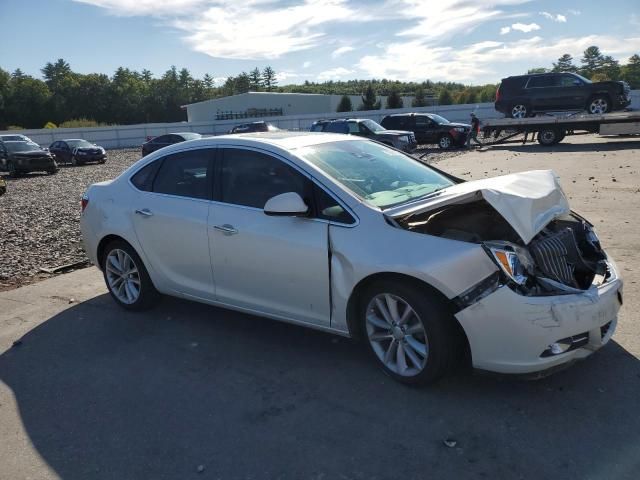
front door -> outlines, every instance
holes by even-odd
[[[438,140],[436,130],[436,124],[429,118],[425,116],[418,115],[414,117],[415,119],[415,130],[416,140],[418,144],[428,144],[437,143]]]
[[[329,327],[330,319],[328,243],[328,222],[309,217],[267,216],[263,209],[266,201],[276,195],[287,192],[297,192],[310,204],[310,182],[308,178],[281,159],[266,153],[248,149],[230,147],[219,150],[220,172],[215,194],[216,201],[212,202],[209,215],[209,240],[218,301],[253,311],[285,317],[294,320]]]
[[[155,178],[148,187],[148,191],[140,191],[131,208],[131,214],[136,234],[149,264],[165,285],[171,290],[197,298],[213,300],[215,293],[210,261],[208,238],[207,234],[211,187],[214,149],[196,149],[169,155],[153,163],[160,162]],[[154,168],[151,163],[147,168]]]

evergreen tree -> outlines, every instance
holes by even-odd
[[[552,71],[558,73],[567,72],[571,72],[575,73],[578,69],[573,63],[573,57],[568,54],[563,54],[560,58],[559,56],[557,63],[553,63]]]
[[[632,89],[640,89],[640,55],[635,54],[629,58],[628,64],[622,67],[622,79],[628,82]]]
[[[453,103],[453,99],[448,89],[442,89],[438,97],[438,104],[441,105],[450,105]]]
[[[275,71],[269,66],[264,68],[262,75],[262,81],[266,91],[271,91],[277,84],[277,80]]]
[[[423,88],[422,87],[418,87],[415,91],[415,96],[413,100],[412,101],[412,107],[423,107],[427,106],[427,102],[425,96],[425,92]]]
[[[212,89],[214,86],[214,80],[208,73],[204,75],[203,79],[203,83],[206,89]]]
[[[245,72],[243,72],[235,78],[235,83],[234,90],[235,94],[240,94],[249,92],[251,90],[250,81],[250,76]]]
[[[610,80],[619,80],[621,75],[621,68],[619,62],[612,57],[607,55],[602,58],[602,64],[601,69],[596,73],[603,73]]]
[[[376,94],[370,82],[369,83],[362,98],[362,104],[360,110],[366,111],[371,110],[380,109],[375,106],[380,103],[376,101]]]
[[[259,69],[256,66],[249,74],[249,79],[250,87],[251,91],[260,91],[262,88],[262,75]]]
[[[594,74],[600,71],[603,65],[603,61],[604,59],[602,54],[597,46],[590,46],[583,52],[583,56],[581,60],[581,66],[580,73],[587,78],[591,78]]]
[[[535,67],[537,68],[532,68],[527,71],[527,74],[533,74],[548,73],[549,70],[547,68],[541,67]]]
[[[403,108],[403,101],[397,90],[394,87],[390,92],[387,98],[386,103],[386,109],[394,109]]]
[[[350,97],[346,95],[343,95],[337,107],[337,112],[349,112],[353,110],[352,103]]]

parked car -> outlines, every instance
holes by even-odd
[[[158,136],[149,140],[142,145],[142,155],[143,157],[161,148],[171,145],[189,140],[200,139],[202,135],[192,132],[185,132],[183,133],[175,133]]]
[[[585,110],[591,114],[602,114],[624,109],[630,105],[630,86],[624,81],[613,81],[593,82],[575,73],[545,73],[514,76],[503,79],[496,92],[495,109],[510,118],[525,118],[539,112],[575,110]]]
[[[69,139],[52,142],[48,150],[55,155],[57,163],[70,163],[75,166],[81,165],[90,162],[105,163],[107,158],[106,150],[102,147],[91,143],[83,139]]]
[[[34,143],[30,138],[24,135],[20,134],[2,134],[4,135],[0,135],[0,142],[5,141],[25,141],[29,142]]]
[[[479,369],[508,373],[540,372],[583,358],[608,343],[616,327],[616,316],[622,302],[622,283],[615,265],[601,247],[590,222],[572,212],[553,171],[535,171],[465,182],[397,150],[355,136],[302,133],[212,137],[166,148],[140,160],[115,179],[90,186],[82,198],[81,228],[87,255],[101,269],[113,300],[128,311],[151,308],[163,293],[362,339],[381,367],[391,376],[406,383],[430,382],[445,374],[450,366],[466,357]]]
[[[0,196],[4,195],[6,192],[6,182],[1,176],[0,178]]]
[[[446,149],[455,146],[464,146],[467,137],[471,128],[470,124],[449,122],[446,118],[435,114],[423,113],[404,113],[388,115],[382,120],[381,124],[384,128],[391,129],[405,130],[413,132],[418,144],[438,144],[440,148]]]
[[[53,155],[48,151],[43,149],[33,142],[21,141],[2,141],[0,144],[0,170],[8,171],[13,177],[23,174],[36,171],[44,171],[50,174],[54,174],[58,171],[58,167]]]
[[[242,133],[265,132],[274,131],[278,131],[279,129],[270,123],[262,121],[258,121],[254,122],[246,123],[234,126],[228,133],[233,134]]]
[[[415,137],[413,133],[409,131],[399,130],[388,130],[374,121],[369,119],[335,119],[331,120],[320,120],[313,123],[311,127],[311,132],[319,132],[338,133],[359,136],[375,140],[379,142],[407,152],[413,151],[417,146]]]

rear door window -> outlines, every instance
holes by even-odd
[[[150,163],[137,172],[131,179],[132,184],[138,189],[144,191],[151,191],[154,178],[159,166],[162,162],[159,160]]]
[[[165,156],[153,183],[152,192],[191,198],[206,199],[210,198],[211,168],[212,149],[196,149]]]
[[[554,86],[554,76],[550,75],[546,76],[531,77],[528,83],[527,88],[545,88]]]
[[[427,117],[423,116],[416,116],[415,119],[416,128],[421,129],[429,128],[433,126],[433,122]]]

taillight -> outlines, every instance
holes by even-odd
[[[499,101],[500,97],[500,87],[498,87],[496,92],[496,96],[495,100],[496,102]]]
[[[81,200],[81,211],[84,212],[89,202],[89,198],[85,196],[83,196]]]

